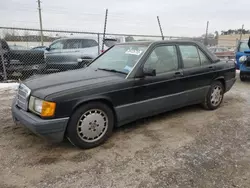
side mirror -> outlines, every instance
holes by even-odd
[[[143,71],[144,76],[156,76],[156,70],[151,68],[144,68]]]
[[[79,58],[77,60],[78,63],[82,63],[83,61],[83,59]]]
[[[46,47],[45,50],[48,51],[50,50],[50,47]]]

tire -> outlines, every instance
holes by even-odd
[[[240,79],[242,82],[246,81],[246,77],[245,79],[244,75],[242,75],[241,71],[240,74]]]
[[[78,108],[71,117],[66,131],[66,136],[71,143],[76,146],[83,149],[87,149],[95,147],[100,145],[106,141],[112,133],[114,125],[114,115],[112,110],[106,104],[98,102],[91,102],[83,105]]]
[[[209,90],[202,105],[203,105],[204,108],[210,110],[214,110],[218,108],[222,102],[223,101],[224,93],[225,89],[222,83],[223,82],[218,81],[214,81],[211,85]]]

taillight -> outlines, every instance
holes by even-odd
[[[99,51],[102,53],[106,51],[104,50]]]

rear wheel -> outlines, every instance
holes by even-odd
[[[113,112],[108,106],[103,103],[98,102],[89,103],[85,104],[76,110],[70,119],[67,129],[66,135],[70,142],[74,145],[78,147],[86,149],[95,147],[105,142],[112,133],[114,125],[114,117]]]
[[[216,81],[212,83],[203,103],[203,106],[207,109],[212,110],[217,109],[220,105],[223,99],[224,95],[224,88],[223,84],[219,81]]]

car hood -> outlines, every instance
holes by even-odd
[[[92,89],[96,87],[98,87],[109,84],[113,84],[123,80],[125,79],[125,75],[120,74],[118,73],[114,73],[101,70],[96,70],[92,68],[88,68],[69,71],[42,76],[27,80],[24,84],[29,88],[31,89],[31,95],[38,97],[42,99],[46,98],[46,96],[60,92],[71,90],[76,88],[89,89],[87,88]]]

